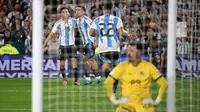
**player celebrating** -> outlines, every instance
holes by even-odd
[[[85,15],[85,7],[80,5],[79,4],[76,8],[77,25],[79,32],[82,38],[83,46],[82,45],[80,50],[79,50],[83,55],[84,71],[84,75],[85,73],[86,77],[82,84],[85,85],[90,84],[91,82],[91,78],[89,77],[89,73],[88,68],[89,70],[89,64],[91,64],[91,69],[92,67],[93,72],[95,75],[96,77],[98,74],[98,65],[96,61],[92,58],[94,55],[94,49],[95,49],[92,44],[92,37],[91,39],[88,33],[89,29],[89,28],[92,22],[92,20],[86,16]],[[96,83],[95,81],[94,84]],[[98,78],[97,76],[96,78]]]
[[[70,15],[69,10],[67,7],[62,7],[60,10],[61,15],[61,19],[56,22],[53,27],[51,32],[45,42],[43,46],[43,48],[45,47],[50,38],[52,38],[54,34],[58,32],[59,34],[59,52],[58,57],[60,60],[60,70],[63,77],[63,85],[66,85],[67,83],[67,81],[65,73],[65,60],[66,56],[69,56],[70,59],[72,64],[73,72],[75,79],[74,85],[80,85],[80,82],[78,80],[78,70],[76,56],[75,41],[74,30],[76,26],[76,21],[68,16]]]
[[[111,67],[116,65],[119,63],[118,59],[120,55],[120,39],[119,35],[123,36],[124,37],[128,37],[128,36],[127,32],[123,30],[123,24],[120,18],[119,18],[115,16],[111,15],[112,11],[112,3],[109,1],[106,2],[108,3],[104,2],[104,15],[98,17],[94,20],[92,24],[89,32],[90,36],[94,36],[95,34],[95,32],[97,32],[98,42],[98,46],[99,58],[103,61],[102,70],[103,74],[107,77],[111,70]],[[114,88],[115,91],[117,83],[116,81]],[[112,64],[114,65],[111,65]]]
[[[133,112],[154,112],[155,110],[154,106],[159,104],[160,103],[167,88],[167,83],[165,79],[160,73],[154,65],[146,61],[140,59],[141,54],[143,47],[143,45],[132,42],[133,43],[129,43],[128,50],[128,61],[123,62],[116,66],[112,71],[109,76],[104,83],[104,85],[106,89],[107,94],[111,101],[115,104],[119,104],[118,108],[117,108],[116,112],[126,112],[124,111]],[[150,85],[152,77],[160,86],[159,91],[159,93],[155,102],[152,99],[150,93]],[[112,84],[119,79],[120,79],[122,86],[121,84],[122,90],[122,97],[120,100],[116,100],[115,96],[112,89]]]

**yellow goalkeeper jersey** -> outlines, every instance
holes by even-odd
[[[115,79],[120,79],[121,83],[122,93],[122,97],[126,97],[127,95],[133,102],[137,101],[141,102],[143,98],[151,98],[150,91],[150,84],[152,79],[156,80],[162,77],[161,73],[159,72],[155,66],[148,62],[143,60],[141,60],[141,61],[135,68],[131,62],[127,61],[121,63],[113,69],[111,73],[110,74],[111,77]]]

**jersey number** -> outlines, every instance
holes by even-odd
[[[110,31],[112,31],[114,29],[114,24],[113,23],[109,23],[106,25],[105,23],[101,23],[99,25],[103,27],[100,29],[101,36],[113,37],[113,34],[112,35]],[[105,30],[106,26],[110,29],[107,30],[107,32],[104,33],[104,30]],[[111,27],[110,26],[111,26]],[[110,27],[110,28],[109,27]]]

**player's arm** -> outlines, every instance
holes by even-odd
[[[154,80],[158,83],[160,87],[159,90],[155,103],[156,105],[160,103],[161,102],[164,95],[167,89],[168,85],[166,80],[163,76],[157,69],[156,67],[152,65],[151,72],[152,70],[151,74]]]
[[[124,68],[125,68],[123,64],[120,64],[118,65],[112,70],[107,78],[104,83],[104,85],[106,92],[107,95],[110,99],[113,104],[127,103],[129,100],[128,98],[122,98],[118,100],[115,98],[115,95],[113,91],[113,85],[118,78],[119,80],[120,75],[122,75],[124,71],[123,67]]]
[[[118,29],[119,34],[124,38],[126,39],[130,37],[130,36],[127,31],[125,31],[122,27]]]
[[[56,22],[52,29],[52,30],[45,41],[43,45],[43,50],[45,48],[48,42],[54,35],[59,29],[58,25],[59,27],[59,23],[57,22]]]
[[[43,45],[43,50],[45,48],[49,40],[53,37],[54,33],[52,31],[48,36]]]

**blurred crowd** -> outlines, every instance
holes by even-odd
[[[122,48],[122,53],[126,51],[126,45],[127,41],[138,41],[145,44],[146,49],[144,52],[145,55],[155,55],[151,52],[153,52],[155,48],[160,50],[166,55],[167,47],[167,36],[168,6],[168,0],[113,0],[113,14],[121,18],[124,25],[124,29],[130,33],[130,39],[123,41]],[[32,50],[32,0],[0,0],[0,47],[10,47],[5,44],[10,44],[18,50],[19,54],[31,54]],[[186,24],[187,37],[183,38],[177,38],[177,54],[200,54],[199,21],[199,1],[193,0],[178,0],[177,11],[177,22],[185,22]],[[50,33],[52,27],[56,21],[60,19],[59,10],[61,6],[65,6],[70,7],[70,13],[73,18],[75,14],[75,8],[77,4],[83,4],[86,9],[86,15],[93,20],[97,17],[103,14],[103,7],[100,0],[44,0],[45,4],[44,11],[44,41]],[[47,47],[43,50],[45,54],[57,54],[57,45],[58,39],[56,34],[48,43]]]

